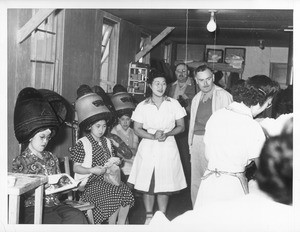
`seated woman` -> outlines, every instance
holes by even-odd
[[[120,137],[124,143],[130,150],[132,154],[132,158],[124,158],[124,165],[122,168],[122,173],[123,181],[126,183],[128,179],[137,150],[138,145],[139,141],[138,136],[134,132],[134,131],[130,126],[132,121],[131,119],[132,113],[135,108],[132,97],[129,93],[124,92],[120,92],[115,94],[111,98],[117,113],[118,120],[118,124],[113,127],[110,134],[114,134]],[[131,188],[129,183],[128,183]]]
[[[14,113],[14,127],[17,140],[22,144],[26,144],[24,151],[13,160],[12,167],[12,172],[28,174],[50,175],[60,173],[58,158],[53,154],[45,149],[49,141],[56,133],[60,124],[55,113],[48,102],[43,97],[39,91],[33,88],[24,88],[19,94],[17,100]],[[87,220],[84,214],[79,210],[60,202],[58,194],[44,195],[44,208],[42,218],[42,224],[88,224]],[[24,211],[21,215],[20,223],[33,224],[34,220],[34,199],[35,201],[34,190],[25,194]],[[45,189],[50,186],[47,182]]]
[[[95,224],[100,224],[108,219],[108,224],[125,224],[129,208],[133,206],[134,202],[133,196],[128,186],[121,182],[119,186],[109,183],[104,180],[104,174],[108,172],[107,163],[111,160],[115,160],[116,164],[119,163],[118,159],[115,155],[114,148],[112,142],[104,135],[107,128],[107,120],[111,117],[111,113],[105,105],[101,97],[95,93],[93,93],[90,87],[86,85],[81,85],[77,91],[78,95],[75,105],[78,117],[79,126],[82,131],[87,132],[85,136],[78,140],[76,144],[72,149],[71,154],[71,158],[74,163],[74,171],[75,173],[87,176],[87,180],[80,198],[83,202],[90,202],[94,204],[93,214]]]

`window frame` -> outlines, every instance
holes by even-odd
[[[65,14],[64,10],[55,10],[48,16],[46,20],[33,31],[31,35],[31,48],[30,52],[31,72],[31,85],[37,88],[44,88],[49,89],[61,94],[62,90],[62,65],[59,64],[62,62],[63,52],[64,21]],[[36,14],[40,9],[32,9],[32,15]],[[42,51],[40,50],[44,51],[44,57],[39,56],[38,51]],[[41,75],[38,75],[39,78],[37,78],[37,69],[41,69]],[[52,37],[50,43],[47,38],[50,34]],[[44,38],[43,40],[39,39],[43,36]],[[48,22],[51,21],[51,24]],[[41,45],[43,48],[41,49]]]
[[[97,65],[99,65],[99,72],[97,80],[97,83],[103,88],[105,92],[112,92],[113,86],[117,83],[118,61],[119,44],[120,24],[120,19],[106,12],[102,11],[100,11],[100,15],[102,16],[101,23],[101,35],[99,39],[98,44],[100,43],[101,44],[101,48],[99,53],[100,55],[98,62],[101,62]],[[103,37],[102,32],[103,25],[105,21],[109,22],[109,23],[113,24],[113,30],[112,30],[109,43],[110,43],[109,48],[108,66],[108,70],[107,79],[102,79],[101,74],[102,67],[101,63],[102,53],[101,53]]]

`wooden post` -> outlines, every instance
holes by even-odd
[[[24,41],[39,25],[50,15],[56,10],[54,9],[40,9],[22,28],[18,30],[17,35],[17,43],[20,43]]]
[[[42,185],[35,189],[35,195],[34,218],[34,224],[42,224],[42,219],[43,205],[43,201],[44,185]]]
[[[145,55],[156,45],[165,37],[176,27],[168,27],[157,36],[142,50],[137,54],[136,54],[135,58],[135,62],[138,62],[139,59]]]
[[[289,33],[289,44],[288,57],[287,74],[286,85],[289,86],[287,85],[292,85],[293,83],[293,34],[291,33]]]

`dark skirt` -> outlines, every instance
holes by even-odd
[[[67,205],[61,204],[63,205],[59,205],[50,207],[44,207],[43,209],[42,220],[42,224],[88,224],[87,218],[85,217],[84,213],[79,210]],[[31,207],[24,207],[21,212],[20,223],[31,224],[35,223],[34,222],[34,206],[29,206]]]

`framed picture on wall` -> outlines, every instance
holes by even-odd
[[[225,48],[225,61],[226,63],[230,63],[230,60],[234,59],[238,60],[242,60],[243,58],[243,62],[241,63],[245,64],[245,60],[246,50],[245,48]]]
[[[206,52],[206,61],[209,62],[223,63],[223,50],[219,49],[207,49]]]

